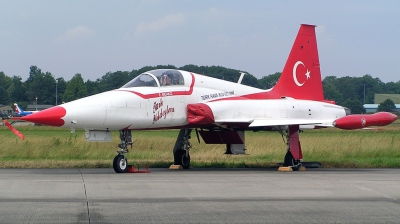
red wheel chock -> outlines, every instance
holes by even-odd
[[[137,168],[135,171],[135,167],[131,165],[128,165],[127,173],[150,173],[150,171],[148,169],[148,164],[146,164],[145,169],[146,170],[140,170],[140,168],[139,164],[137,164]]]

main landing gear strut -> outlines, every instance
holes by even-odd
[[[131,149],[133,144],[131,130],[121,130],[119,131],[120,135],[120,137],[121,143],[117,145],[119,146],[120,150],[116,152],[118,153],[115,157],[113,161],[113,167],[115,172],[118,173],[123,173],[127,171],[128,167],[128,162],[126,158],[126,154],[129,152],[128,148],[129,144],[131,147]]]
[[[191,145],[189,141],[191,137],[190,132],[191,134],[192,129],[181,129],[180,131],[173,150],[174,160],[174,165],[181,165],[183,169],[189,169],[190,167],[190,158],[189,151],[192,146]]]
[[[289,125],[288,128],[287,133],[285,134],[281,131],[280,130],[281,135],[286,137],[287,151],[285,156],[283,165],[287,167],[291,167],[294,170],[298,170],[302,166],[301,162],[303,158],[301,149],[301,145],[299,139],[299,125]]]

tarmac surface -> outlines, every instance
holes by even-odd
[[[279,172],[274,169],[198,169],[184,170],[150,169],[151,173],[127,174],[117,174],[111,169],[0,169],[0,223],[400,223],[400,169],[327,169],[321,168],[295,172]]]

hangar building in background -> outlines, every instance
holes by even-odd
[[[375,104],[379,104],[383,102],[388,99],[392,100],[395,104],[400,104],[400,94],[375,94],[374,97],[374,102]]]
[[[388,99],[392,100],[395,104],[396,110],[395,108],[395,112],[400,112],[400,94],[375,94],[374,96],[374,100],[375,104],[365,104],[363,105],[366,110],[366,113],[374,113],[377,111],[378,105]]]

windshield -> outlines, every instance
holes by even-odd
[[[122,87],[122,88],[137,87],[146,87],[144,86],[151,87],[157,87],[158,85],[155,79],[151,76],[147,74],[141,74],[123,86]]]
[[[159,70],[155,70],[149,71],[138,76],[120,88],[141,87],[157,87],[159,84],[161,87],[165,86],[184,85],[184,79],[182,75],[179,71],[175,70],[167,69],[157,69]],[[151,74],[155,76],[158,80],[157,81],[150,75],[148,74]]]

